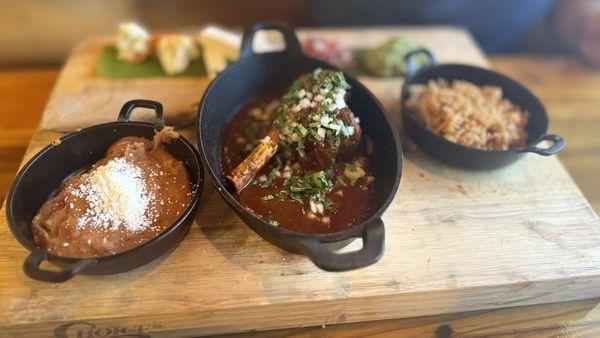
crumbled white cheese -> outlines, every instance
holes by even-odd
[[[84,181],[71,193],[76,197],[81,197],[87,201],[88,207],[85,212],[77,221],[77,225],[82,228],[86,226],[99,227],[115,231],[121,224],[131,231],[139,231],[145,229],[149,222],[148,218],[153,216],[148,207],[155,197],[148,193],[141,170],[130,163],[124,158],[115,158],[105,164],[94,169],[84,176]]]

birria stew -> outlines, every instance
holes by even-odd
[[[222,170],[235,191],[235,196],[248,210],[274,226],[302,233],[331,233],[341,231],[362,221],[369,207],[372,198],[374,178],[370,168],[369,155],[372,151],[372,142],[362,131],[359,120],[349,108],[349,86],[342,72],[317,69],[297,78],[283,94],[269,93],[251,102],[238,113],[227,128],[222,147]]]

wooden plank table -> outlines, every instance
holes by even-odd
[[[527,322],[519,324],[514,323],[507,325],[486,325],[503,318],[511,322],[512,315],[508,314],[502,311],[510,313],[517,310],[500,310],[500,312],[496,311],[488,311],[478,312],[474,314],[464,314],[444,316],[440,316],[411,320],[399,320],[361,324],[351,324],[347,326],[337,326],[330,329],[342,333],[346,327],[350,330],[345,332],[353,332],[357,334],[369,333],[384,333],[386,332],[390,334],[407,333],[411,332],[416,335],[420,333],[425,333],[437,330],[441,334],[448,331],[446,327],[439,328],[438,323],[450,322],[450,327],[460,334],[461,330],[466,334],[474,334],[485,335],[494,333],[511,333],[511,327],[518,332],[537,332],[535,331],[527,331],[532,328],[527,328]],[[593,318],[590,325],[587,317],[580,318],[582,313],[586,313],[596,305],[594,301],[576,302],[574,306],[555,305],[537,306],[532,310],[520,309],[518,314],[515,314],[515,318],[531,318],[531,323],[534,327],[547,326],[551,331],[553,326],[548,324],[552,319],[546,320],[540,317],[540,311],[547,311],[552,316],[557,316],[562,319],[577,317],[583,323],[578,323],[574,325],[572,330],[581,330],[583,329],[593,335],[593,331],[588,331],[589,327],[597,329],[597,326],[593,325]],[[589,95],[585,93],[591,93],[587,87],[583,87],[578,90],[573,89],[573,91],[569,90],[565,92],[564,88],[557,92],[558,87],[551,89],[555,90],[553,97],[557,93],[568,95],[574,95],[574,101],[593,104],[592,100],[586,101],[586,98],[594,98],[593,94]],[[580,115],[576,118],[582,118],[582,112],[584,118],[588,118],[590,122],[586,124],[591,128],[589,130],[593,131],[593,123],[597,123],[597,116],[595,117],[585,108],[587,104],[581,104],[582,110],[568,110],[564,110],[565,114],[565,119],[575,121],[574,117],[569,118],[567,112],[574,111]],[[530,64],[526,62],[532,60],[527,59],[522,70],[516,67],[514,77],[519,78],[518,74],[524,73],[529,75],[536,81],[540,81],[540,74],[545,74],[530,71],[535,68],[536,63]],[[595,149],[598,149],[597,139],[593,138],[594,134],[587,137],[580,135],[581,139],[588,139],[587,145],[583,147],[583,152],[588,158],[590,153],[593,155]],[[564,62],[564,60],[557,61],[546,65],[546,66],[560,72],[562,66],[570,71],[573,66],[572,61]],[[590,78],[585,72],[581,72],[577,81],[594,89],[594,82],[597,89],[597,78],[595,83],[594,78]],[[533,90],[546,102],[553,120],[553,127],[558,123],[553,114],[551,105],[546,99],[543,94],[537,91],[533,85],[531,85]],[[576,131],[581,132],[581,130],[570,128],[566,128],[565,132],[556,131],[563,134],[569,141],[571,138],[567,131]],[[15,123],[18,125],[23,120],[21,112],[18,118],[8,123]],[[16,141],[8,141],[3,140],[2,146],[8,145],[8,148],[12,147],[10,142],[18,142]],[[9,87],[2,86],[2,94],[7,94],[7,100],[10,95],[5,89]],[[574,157],[580,156],[577,152],[573,153],[569,152],[565,152],[566,155],[573,154]],[[533,321],[534,315],[528,316],[527,313],[537,313],[535,316],[538,320]],[[14,81],[9,81],[11,88],[16,88]],[[593,187],[597,182],[592,181],[590,185],[585,184],[584,187],[589,186]],[[420,327],[422,331],[415,331],[414,326]],[[587,167],[582,165],[580,170],[585,171]],[[540,334],[544,334],[548,331],[538,330]],[[2,122],[1,128],[9,127]],[[551,73],[548,69],[544,69],[546,73]],[[423,320],[422,324],[418,324],[419,320]],[[503,70],[501,67],[496,65],[498,69]],[[527,68],[530,72],[522,71]],[[561,326],[555,325],[558,330]],[[526,80],[520,79],[527,84]],[[557,75],[556,79],[562,77]],[[580,93],[578,97],[575,93]],[[17,143],[12,143],[13,147]],[[589,313],[593,315],[594,311]],[[326,330],[319,332],[328,332]],[[26,134],[26,127],[24,127],[25,132]],[[368,326],[372,324],[376,326]],[[538,59],[537,62],[542,62]]]
[[[567,146],[560,154],[560,159],[571,174],[596,212],[600,212],[600,177],[598,173],[600,162],[600,112],[597,108],[600,104],[600,71],[588,68],[574,57],[543,57],[532,55],[491,56],[491,63],[493,68],[521,82],[529,88],[544,102],[552,122],[552,129],[569,140]],[[324,337],[329,336],[352,337],[451,337],[481,337],[600,337],[600,298],[587,300],[459,313],[453,314],[334,325],[323,327],[298,328],[246,334],[240,337]]]

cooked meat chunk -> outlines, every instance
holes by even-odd
[[[361,140],[362,132],[358,121],[350,109],[344,107],[335,115],[344,125],[352,127],[354,132],[347,137],[324,137],[321,141],[315,137],[308,137],[304,143],[306,155],[299,159],[304,163],[309,163],[318,164],[317,169],[323,169],[330,165],[333,159],[347,159],[353,157],[356,153]],[[305,127],[309,127],[310,114],[303,117],[300,121]]]
[[[271,156],[278,152],[288,159],[297,160],[318,170],[330,168],[337,158],[348,158],[355,154],[361,139],[362,132],[358,120],[349,108],[347,102],[350,86],[342,72],[327,70],[317,69],[312,72],[298,77],[282,97],[277,107],[270,134],[269,141],[259,143],[249,156],[228,177],[234,184],[239,193],[250,181],[256,172],[261,169]],[[271,142],[276,138],[278,143]]]
[[[359,120],[350,109],[344,107],[338,114],[339,119],[346,125],[353,127],[354,133],[348,137],[341,138],[341,143],[339,151],[338,158],[347,159],[356,155],[358,146],[359,146],[362,136],[362,130],[359,123]]]

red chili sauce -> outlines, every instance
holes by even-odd
[[[364,136],[357,155],[351,159],[344,161],[337,159],[330,171],[331,191],[326,195],[328,208],[321,205],[315,205],[305,198],[300,201],[282,197],[278,193],[287,188],[285,181],[294,176],[303,177],[316,171],[310,165],[302,164],[292,158],[285,158],[278,153],[274,156],[247,187],[238,194],[234,193],[239,202],[254,214],[276,226],[302,233],[321,234],[339,232],[363,220],[371,203],[373,191],[373,180]],[[229,173],[251,152],[256,144],[270,129],[278,95],[269,94],[251,102],[238,113],[227,128],[222,147],[222,169],[225,174]],[[364,175],[352,180],[345,174],[345,170],[356,170],[358,165]]]

